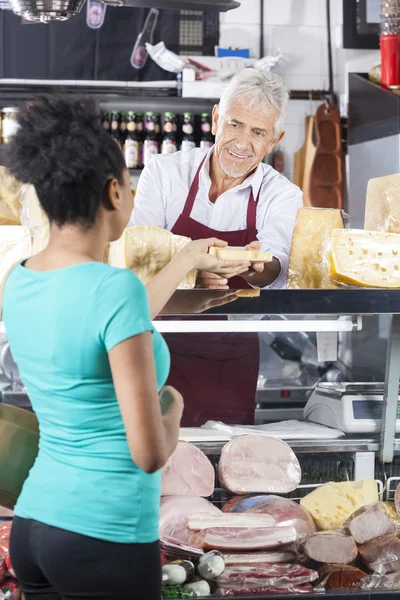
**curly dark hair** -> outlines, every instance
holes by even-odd
[[[17,117],[19,128],[7,148],[6,166],[20,182],[33,184],[41,204],[50,221],[59,226],[67,224],[80,224],[85,228],[89,228],[94,224],[99,207],[108,200],[105,194],[107,181],[114,178],[123,184],[123,173],[126,167],[123,155],[117,144],[101,126],[93,101],[82,98],[70,98],[59,95],[45,95],[24,103],[20,109]]]

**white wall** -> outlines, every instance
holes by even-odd
[[[264,0],[264,34],[265,54],[272,53],[279,49],[288,60],[274,70],[283,77],[289,89],[328,89],[328,69],[326,31],[326,0]],[[260,17],[260,0],[241,0],[242,4],[240,8],[221,15],[221,32],[220,45],[226,46],[251,48],[252,57],[259,57],[260,31],[259,21]],[[344,94],[347,89],[347,75],[349,71],[367,71],[379,57],[379,52],[342,50],[341,45],[342,15],[342,0],[331,0],[331,17],[335,91],[339,94]],[[289,178],[292,173],[293,155],[302,146],[304,139],[304,120],[307,114],[314,113],[319,103],[314,102],[294,100],[290,102],[287,121],[286,135],[281,145],[285,155],[286,173]]]

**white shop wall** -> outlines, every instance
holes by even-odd
[[[328,68],[326,30],[326,0],[264,0],[264,34],[265,54],[274,53],[278,48],[287,59],[274,70],[283,77],[289,90],[328,89]],[[347,72],[352,71],[368,71],[379,56],[379,52],[359,50],[342,50],[342,0],[331,0],[331,20],[335,91],[342,96],[341,102],[342,112],[346,111]],[[225,47],[249,47],[253,57],[259,57],[260,29],[259,25],[260,13],[260,0],[243,0],[240,8],[220,14],[220,44]],[[286,124],[286,135],[280,146],[285,156],[285,170],[288,177],[292,176],[293,155],[302,146],[304,139],[304,117],[315,111],[319,103],[306,101],[292,100],[290,104]]]

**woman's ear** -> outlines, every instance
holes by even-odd
[[[108,180],[105,186],[104,195],[104,203],[106,208],[110,210],[115,210],[119,211],[122,207],[123,201],[120,185],[116,177]]]

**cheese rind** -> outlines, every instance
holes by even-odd
[[[168,231],[160,228],[149,226],[135,226],[126,228],[119,240],[110,244],[108,259],[108,263],[113,266],[131,269],[145,285],[171,261],[174,255],[190,242],[190,238],[175,235]],[[190,289],[195,286],[196,270],[192,270],[185,276],[178,289]]]
[[[327,257],[327,238],[330,231],[334,229],[344,229],[342,211],[338,209],[301,208],[298,212],[291,245],[288,272],[288,280],[287,287],[293,289],[328,289],[338,287],[330,280],[329,265]]]
[[[400,233],[400,174],[396,174],[372,179],[368,181],[365,214],[364,229],[372,231],[378,231],[392,233]]]
[[[31,239],[30,233],[28,228],[20,226],[4,226],[0,228],[0,285],[1,285],[10,268],[19,262],[30,257],[32,252]]]
[[[247,250],[240,248],[224,248],[212,247],[208,250],[210,254],[220,259],[230,261],[237,261],[258,262],[267,263],[272,261],[273,257],[271,253],[251,250]]]
[[[356,482],[347,481],[343,482],[329,482],[317,488],[309,494],[300,500],[300,504],[313,518],[317,526],[321,530],[327,530],[337,527],[341,527],[348,518],[357,510],[370,504],[375,504],[379,501],[377,484],[375,480],[365,480]]]
[[[400,235],[374,231],[352,230],[335,230],[330,233],[329,240],[329,251],[330,273],[332,280],[342,286],[349,286],[383,288],[400,288]]]

